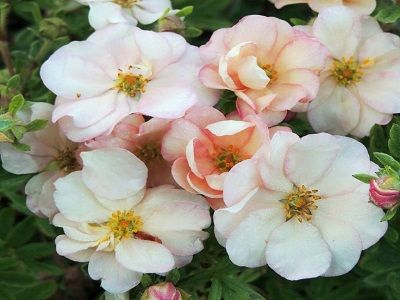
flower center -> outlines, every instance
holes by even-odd
[[[143,227],[143,223],[142,218],[138,215],[133,212],[135,211],[117,211],[112,214],[107,223],[107,225],[110,229],[113,234],[115,239],[120,240],[126,238],[131,238]]]
[[[59,151],[58,155],[55,160],[57,164],[58,167],[66,173],[70,173],[79,169],[79,165],[76,159],[73,151],[67,148],[67,149]]]
[[[143,93],[146,91],[145,88],[149,80],[147,79],[142,75],[136,75],[130,72],[125,73],[121,71],[117,75],[116,83],[115,87],[121,92],[123,92],[132,97],[134,97]]]
[[[268,77],[270,78],[270,82],[273,82],[277,80],[277,72],[278,71],[274,70],[273,65],[268,64],[266,65],[261,67],[265,72]]]
[[[214,163],[216,167],[221,173],[225,172],[229,172],[235,165],[244,160],[248,158],[241,154],[239,149],[232,145],[230,145],[226,148],[218,148],[216,154],[214,158]]]
[[[146,144],[142,147],[139,147],[134,153],[135,155],[147,165],[149,163],[162,159],[161,152],[161,148],[159,144],[152,142]]]
[[[363,60],[361,63],[357,61],[352,57],[348,58],[350,59],[343,58],[340,60],[334,58],[332,69],[332,73],[336,80],[340,85],[347,86],[352,85],[360,81],[364,74],[363,69],[372,66],[374,63],[374,59],[370,58]]]
[[[286,212],[286,220],[290,220],[292,218],[296,216],[300,223],[304,220],[308,221],[311,219],[313,211],[318,208],[315,204],[316,201],[321,199],[321,196],[318,195],[318,190],[311,190],[307,189],[304,185],[294,188],[294,190],[283,199],[281,201],[284,205]]]
[[[113,2],[119,5],[124,8],[130,8],[135,5],[138,1],[139,0],[114,0]]]

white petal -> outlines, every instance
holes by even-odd
[[[295,218],[292,219],[279,226],[272,232],[268,241],[266,252],[267,262],[270,267],[276,272],[283,277],[290,280],[296,280],[308,278],[313,278],[321,275],[325,273],[331,264],[331,254],[328,246],[320,234],[317,228],[305,221],[300,222]]]

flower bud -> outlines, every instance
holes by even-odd
[[[173,15],[170,15],[163,18],[158,21],[158,31],[161,32],[174,32],[179,34],[183,34],[185,31],[185,25],[182,19],[177,16]]]
[[[168,282],[151,286],[145,291],[141,298],[141,300],[182,300],[186,299],[186,293],[182,292],[175,287],[172,283]]]
[[[397,180],[389,176],[385,176],[380,178],[371,180],[370,183],[370,189],[369,187],[370,197],[371,201],[377,206],[382,208],[387,209],[391,208],[400,202],[400,191],[393,188],[397,185]]]
[[[43,36],[50,39],[54,39],[58,37],[62,36],[68,33],[68,26],[63,20],[59,18],[54,17],[52,18],[47,18],[42,20],[39,26],[39,33]]]

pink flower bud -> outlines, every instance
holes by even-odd
[[[166,283],[162,283],[149,287],[142,296],[140,300],[183,300],[181,293],[172,283],[168,282]]]
[[[391,208],[400,202],[400,191],[391,188],[391,177],[381,177],[383,178],[374,179],[370,181],[370,186],[369,190],[370,194],[370,199],[376,206],[387,209]]]

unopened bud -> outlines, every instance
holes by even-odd
[[[370,183],[370,189],[369,187],[370,197],[371,201],[377,206],[382,208],[387,209],[391,208],[400,202],[400,191],[393,188],[398,185],[398,180],[389,176],[385,176],[380,178],[371,180]]]
[[[185,25],[182,19],[179,17],[175,15],[171,15],[163,18],[158,21],[158,31],[161,32],[174,32],[179,34],[183,34],[185,31]]]
[[[55,18],[47,18],[42,20],[39,27],[39,31],[41,35],[47,38],[52,39],[65,35],[68,33],[68,27],[67,25],[62,19],[54,17]]]
[[[171,282],[166,282],[168,283],[162,283],[155,285],[151,286],[145,291],[140,300],[183,300],[187,299],[187,294],[184,292],[176,288]]]

